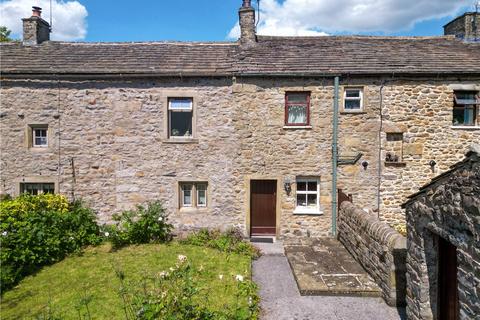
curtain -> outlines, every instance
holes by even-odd
[[[306,106],[289,106],[288,109],[288,123],[291,124],[302,124],[307,123],[307,110]]]

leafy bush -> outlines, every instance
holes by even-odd
[[[197,278],[203,271],[192,266],[186,256],[179,255],[177,264],[167,271],[163,271],[150,278],[146,277],[138,283],[128,282],[122,271],[116,269],[116,274],[121,283],[120,294],[124,303],[124,309],[126,320],[135,319],[148,320],[159,319],[192,320],[244,320],[257,319],[259,299],[257,292],[258,288],[251,280],[245,278],[240,274],[231,279],[221,279],[229,286],[233,281],[237,287],[235,305],[225,305],[221,311],[213,311],[204,305],[199,304],[198,299],[209,300],[208,289],[201,288]]]
[[[50,264],[63,259],[67,254],[80,251],[84,245],[98,244],[101,240],[93,211],[83,206],[81,202],[69,203],[65,196],[48,194],[35,196],[25,194],[13,199],[8,199],[0,202],[0,236],[1,246],[0,259],[1,265],[0,278],[2,291],[11,287],[26,275],[33,273],[42,266]]]
[[[231,229],[225,232],[221,232],[220,230],[213,230],[204,229],[191,234],[185,239],[180,241],[183,243],[200,246],[205,246],[219,250],[223,252],[247,255],[251,256],[252,258],[256,258],[260,256],[260,252],[256,247],[245,241],[240,230],[236,229]]]
[[[114,249],[127,245],[132,244],[161,243],[171,240],[171,235],[172,225],[167,222],[167,215],[160,201],[156,201],[148,203],[146,207],[140,205],[134,210],[125,211],[118,215],[114,215],[113,219],[117,224],[105,226],[105,235],[111,242]]]

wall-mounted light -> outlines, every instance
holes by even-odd
[[[289,195],[290,195],[292,189],[291,184],[291,180],[289,178],[285,178],[284,181],[284,189],[288,196]]]
[[[362,165],[365,171],[366,169],[367,171],[367,168],[369,164],[367,161],[363,161],[362,164]]]
[[[435,160],[430,160],[429,163],[430,167],[432,167],[432,168],[436,166],[436,164],[437,164]]]

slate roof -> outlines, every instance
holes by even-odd
[[[37,46],[25,46],[20,43],[0,44],[1,57],[0,70],[3,76],[15,75],[26,76],[55,74],[72,75],[178,75],[187,76],[276,75],[283,76],[294,75],[395,74],[467,74],[480,75],[480,45],[463,43],[452,36],[432,37],[380,37],[358,36],[304,37],[275,37],[259,36],[257,45],[245,48],[234,42],[215,43],[183,42],[106,43],[46,42]]]
[[[1,73],[6,74],[92,74],[145,74],[168,75],[223,75],[231,73],[232,65],[231,56],[235,53],[236,43],[193,43],[171,42],[117,43],[92,43],[58,42],[50,41],[34,46],[25,46],[20,43],[2,44],[0,48],[1,52]]]

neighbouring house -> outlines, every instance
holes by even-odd
[[[477,144],[470,149],[464,160],[452,166],[450,170],[440,175],[424,186],[405,203],[408,234],[407,275],[407,306],[408,318],[413,320],[420,319],[479,319],[480,315],[480,145]]]
[[[49,24],[41,18],[41,10],[35,7],[32,17],[24,19],[24,42],[1,43],[1,59],[0,166],[1,192],[11,194],[56,192],[83,199],[97,211],[99,222],[109,222],[113,213],[153,199],[162,199],[174,225],[181,231],[202,227],[240,227],[247,235],[306,236],[324,236],[336,233],[337,187],[353,195],[355,205],[375,213],[382,221],[393,224],[405,221],[405,211],[399,206],[422,185],[461,159],[467,146],[480,139],[480,43],[474,40],[471,15],[478,18],[478,13],[464,15],[445,27],[446,37],[372,37],[368,36],[276,37],[256,35],[255,11],[248,0],[244,0],[239,12],[241,37],[237,42],[78,43],[49,41]]]

